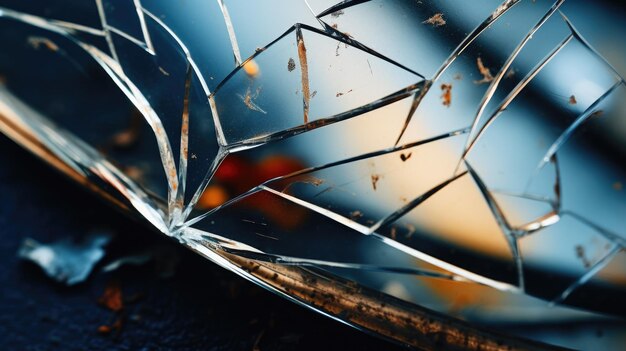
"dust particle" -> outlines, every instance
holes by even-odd
[[[293,58],[289,58],[287,66],[288,71],[291,72],[296,68],[295,60]]]
[[[343,10],[342,10],[338,10],[340,11],[336,11],[331,14],[331,17],[336,18],[337,18],[345,13],[344,12]]]
[[[400,157],[403,162],[404,162],[409,159],[412,155],[411,151],[410,153],[407,154],[401,153]]]
[[[350,212],[350,218],[354,220],[362,217],[363,215],[363,213],[361,211],[357,210]]]
[[[623,188],[623,184],[621,182],[617,181],[615,182],[614,182],[612,186],[614,190],[619,191],[621,191]]]
[[[514,77],[516,73],[516,70],[512,68],[510,68],[505,75],[505,76],[506,79],[510,79]]]
[[[311,184],[317,187],[318,186],[322,185],[325,181],[322,179],[317,178],[312,176],[309,176],[304,179],[306,179],[306,183]]]
[[[353,91],[352,90],[351,88],[350,90],[349,90],[346,92],[345,93],[339,92],[336,94],[336,97],[340,97]]]
[[[97,330],[99,334],[105,335],[109,334],[114,331],[115,331],[115,336],[119,336],[120,333],[123,326],[123,317],[119,316],[111,326],[105,325],[103,325],[99,326]]]
[[[429,24],[433,26],[433,27],[437,27],[442,26],[446,24],[446,22],[443,17],[443,13],[437,13],[432,16],[426,20],[421,23],[425,24]]]
[[[42,37],[34,36],[30,36],[27,40],[28,44],[35,49],[38,49],[43,46],[45,48],[51,51],[55,52],[59,50],[59,47],[53,42],[49,39]]]
[[[143,125],[143,116],[138,112],[133,112],[130,117],[129,124],[127,128],[113,135],[108,143],[107,148],[112,147],[116,149],[121,149],[125,150],[131,148],[136,145],[139,140],[140,139]]]
[[[442,104],[448,108],[451,104],[451,94],[452,86],[451,84],[447,84],[443,84],[442,83],[440,87],[442,91],[441,99],[442,97]]]
[[[591,266],[591,262],[586,258],[585,253],[584,247],[580,246],[582,245],[577,245],[575,248],[577,257],[581,260],[585,268],[589,268]]]
[[[372,174],[371,177],[371,181],[374,192],[375,191],[377,190],[377,184],[380,179],[380,175],[376,174]]]
[[[573,95],[571,95],[568,100],[569,104],[573,105],[577,104],[577,101],[575,96]]]
[[[454,80],[462,80],[463,78],[462,74],[460,73],[456,73],[453,77]]]
[[[158,68],[161,73],[166,76],[170,76],[170,73],[166,71],[166,70],[159,66]]]

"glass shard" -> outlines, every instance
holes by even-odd
[[[623,77],[623,22],[609,4],[555,1],[498,0],[468,3],[445,1],[313,0],[242,3],[234,1],[96,0],[89,3],[42,4],[0,0],[0,130],[66,174],[205,257],[284,296],[346,322],[419,348],[464,347],[469,339],[482,345],[536,348],[484,332],[477,326],[568,347],[580,346],[573,334],[554,337],[555,328],[576,321],[587,334],[601,323],[624,326],[608,315],[623,317],[625,222],[626,205],[624,168],[626,92]],[[32,243],[23,253],[41,263],[56,247]],[[108,268],[149,260],[145,252],[113,262]],[[596,342],[606,350],[619,343],[619,336]],[[90,269],[74,271],[82,280]]]
[[[103,247],[110,241],[111,235],[107,233],[96,233],[86,237],[79,243],[75,243],[70,239],[66,239],[56,242],[48,244],[42,244],[33,239],[28,238],[23,241],[18,253],[19,257],[33,262],[40,266],[47,275],[58,282],[68,285],[74,285],[82,282],[87,279],[93,268],[104,256],[104,251]]]

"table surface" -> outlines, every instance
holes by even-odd
[[[123,216],[25,151],[0,134],[0,305],[0,345],[7,350],[293,350],[311,349],[340,350],[348,349],[371,350],[392,350],[398,347],[331,320],[272,294],[238,277]],[[67,237],[79,239],[90,232],[102,229],[112,231],[116,236],[107,248],[105,257],[86,282],[72,287],[63,286],[46,277],[40,268],[17,257],[18,247],[26,236],[46,244]],[[101,272],[103,264],[130,253],[135,253],[155,246],[170,249],[179,260],[172,278],[163,278],[157,265],[127,266],[110,273]],[[97,303],[106,287],[114,281],[119,282],[126,303],[123,312],[118,315]],[[97,328],[113,323],[120,315],[123,322],[120,333],[101,334]]]

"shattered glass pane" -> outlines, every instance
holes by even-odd
[[[481,332],[475,326],[567,347],[579,347],[576,336],[549,334],[562,324],[576,321],[588,331],[609,324],[624,328],[626,217],[626,97],[623,37],[626,33],[620,5],[579,1],[486,0],[482,2],[346,0],[284,0],[271,2],[131,0],[66,1],[62,4],[0,0],[0,131],[80,183],[207,258],[275,292],[355,326],[411,346],[441,347],[431,330],[445,330],[448,345],[465,347],[463,334],[485,346],[536,347]],[[52,247],[32,243],[21,252],[69,284],[77,280],[51,263]],[[109,264],[106,269],[158,260],[140,253]],[[623,334],[594,341],[598,348],[615,349],[624,338]],[[77,101],[89,101],[91,108],[86,112]],[[458,324],[454,318],[468,320],[472,326]]]

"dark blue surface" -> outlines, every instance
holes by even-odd
[[[325,318],[265,291],[208,262],[165,238],[129,220],[4,137],[0,135],[0,350],[253,350],[256,341],[259,350],[343,350],[348,349],[371,350],[389,350],[397,347]],[[108,248],[104,262],[155,245],[170,245],[181,259],[174,276],[168,279],[160,278],[153,264],[140,267],[127,267],[113,273],[101,273],[101,263],[86,282],[74,287],[64,287],[52,281],[35,265],[17,258],[17,249],[26,236],[44,243],[66,237],[79,238],[96,229],[108,229],[117,235]],[[120,281],[124,297],[137,300],[126,304],[124,312],[125,320],[120,335],[103,335],[98,333],[98,326],[112,323],[115,319],[115,313],[98,305],[97,301],[111,279]]]

